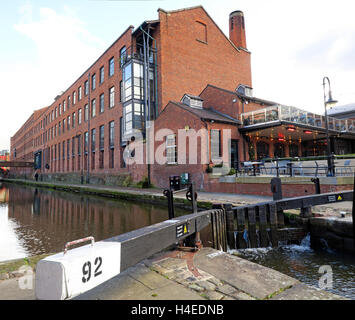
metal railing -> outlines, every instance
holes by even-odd
[[[286,176],[294,177],[295,176],[312,176],[316,177],[321,176],[352,176],[355,171],[355,157],[350,157],[338,156],[331,154],[330,156],[302,157],[272,158],[268,158],[257,161],[253,161],[239,162],[238,166],[237,175],[252,175],[254,176],[259,175]],[[345,160],[342,164],[339,160]],[[353,164],[350,162],[353,158]]]
[[[309,125],[307,126],[326,129],[325,116],[302,110],[295,107],[280,105],[276,105],[270,107],[241,114],[241,120],[244,126],[248,126],[275,121],[285,121],[292,122],[296,124]],[[355,133],[355,120],[349,119],[338,119],[328,116],[328,129],[334,131]]]

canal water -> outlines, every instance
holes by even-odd
[[[264,248],[239,250],[237,255],[248,260],[279,271],[313,287],[319,289],[322,285],[331,284],[331,288],[323,288],[326,290],[353,300],[355,299],[355,259],[354,255],[338,253],[327,248],[325,243],[325,249],[313,249],[311,246],[310,236],[309,235],[303,239],[300,245],[283,245],[277,248]],[[326,282],[324,276],[328,277],[331,282]],[[325,273],[324,270],[331,271],[331,273]],[[323,268],[323,273],[321,267],[328,266]]]
[[[163,221],[169,218],[167,208],[162,206],[117,200],[95,196],[56,191],[45,189],[19,186],[14,184],[0,184],[0,261],[10,260],[47,253],[54,253],[62,251],[66,242],[94,235],[95,241],[98,241]],[[175,209],[176,216],[186,214],[186,211]]]

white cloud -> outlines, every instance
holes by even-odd
[[[64,7],[61,13],[49,8],[39,8],[39,19],[34,19],[34,8],[27,2],[20,10],[19,22],[13,26],[15,30],[31,40],[36,49],[36,59],[30,63],[18,62],[8,63],[3,69],[3,75],[0,79],[0,85],[6,93],[2,98],[2,103],[7,106],[8,112],[6,118],[2,117],[0,121],[1,130],[7,133],[0,136],[0,146],[9,148],[9,135],[13,135],[31,114],[33,110],[42,108],[51,104],[55,96],[69,87],[96,59],[104,49],[104,44],[87,30],[87,25],[75,16],[74,12],[68,7]],[[23,47],[24,52],[30,51],[30,48]]]

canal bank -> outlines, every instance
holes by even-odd
[[[343,300],[346,298],[312,287],[308,286],[293,278],[274,270],[246,260],[236,256],[209,248],[204,248],[196,253],[177,251],[164,251],[126,270],[117,276],[89,291],[74,298],[76,300]],[[34,289],[20,289],[19,285],[21,277],[0,281],[0,299],[35,299]],[[34,283],[34,273],[32,283]]]
[[[107,186],[87,184],[69,184],[57,182],[43,182],[31,180],[19,179],[7,179],[3,178],[0,182],[12,183],[55,190],[86,194],[131,201],[139,201],[147,203],[167,205],[167,199],[163,194],[164,189],[152,188],[147,188],[141,189],[137,188],[113,186]],[[266,201],[272,200],[272,197],[266,196],[247,195],[239,194],[230,194],[214,192],[200,192],[199,190],[197,202],[199,208],[204,209],[210,209],[214,203],[230,203],[234,205],[243,205]],[[191,209],[191,202],[186,199],[185,192],[174,194],[174,204],[180,208]]]

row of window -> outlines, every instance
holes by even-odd
[[[71,127],[75,129],[76,123],[81,126],[82,120],[82,110],[81,108],[66,117],[61,121],[60,121],[41,135],[36,138],[34,143],[36,147],[51,140],[65,132],[65,130],[70,130]],[[111,87],[109,90],[109,102],[108,107],[112,109],[115,105],[115,87]],[[99,98],[99,112],[102,113],[104,112],[105,100],[104,93],[102,93]],[[96,99],[91,100],[91,118],[94,118],[96,115]],[[84,107],[84,122],[88,121],[89,113],[89,108],[87,103]]]
[[[40,127],[41,129],[46,125],[54,120],[63,113],[65,113],[67,109],[69,109],[71,105],[75,105],[78,100],[79,102],[82,98],[82,86],[78,86],[80,87],[76,90],[64,100],[47,115],[40,123]],[[108,62],[108,76],[111,77],[115,74],[115,61],[114,57],[111,57]],[[127,51],[125,46],[123,46],[120,51],[120,66],[121,68],[125,60],[126,54],[127,56]],[[99,70],[99,83],[102,84],[105,78],[105,66],[101,66]],[[91,77],[91,91],[93,91],[97,88],[96,81],[96,72]],[[89,80],[84,81],[84,94],[86,97],[89,93]],[[112,107],[111,98],[110,96],[110,107]],[[121,96],[120,99],[121,102]]]

